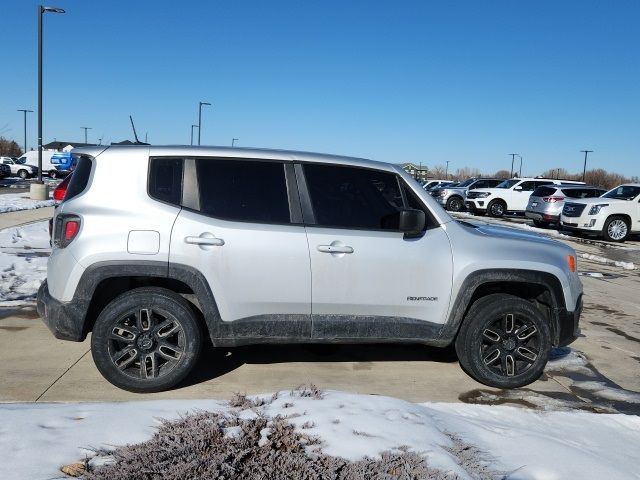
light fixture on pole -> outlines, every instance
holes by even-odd
[[[27,113],[33,113],[33,110],[21,109],[16,110],[24,113],[24,152],[26,153],[28,149],[27,146],[27,120],[26,122]]]
[[[192,124],[191,127],[191,143],[189,144],[193,145],[193,130],[194,128],[198,128],[198,125],[196,125]]]
[[[198,133],[198,147],[201,143],[201,135],[202,127],[201,129],[202,123],[201,125],[202,111],[202,106],[204,105],[211,106],[211,104],[206,102],[199,102],[199,114]]]
[[[81,127],[79,128],[84,129],[84,143],[87,144],[87,131],[90,129],[92,129],[92,127]]]
[[[586,173],[586,168],[588,153],[592,153],[594,151],[590,150],[581,150],[582,153],[583,151],[585,155],[584,159],[583,174],[582,180],[583,182],[585,181]]]
[[[38,15],[38,179],[36,183],[31,186],[31,198],[44,199],[48,198],[48,193],[46,187],[40,187],[43,185],[42,176],[42,153],[43,149],[42,144],[42,68],[43,34],[43,16],[45,12],[56,13],[65,13],[64,9],[56,7],[48,7],[40,5],[37,7]]]

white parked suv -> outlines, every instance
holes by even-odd
[[[37,176],[38,172],[38,167],[35,165],[28,164],[25,158],[23,157],[17,159],[10,157],[1,157],[2,163],[10,168],[10,176],[18,176],[23,179],[26,179],[32,177]]]
[[[487,213],[493,217],[500,217],[509,212],[514,213],[525,212],[529,198],[533,191],[539,186],[552,184],[559,185],[566,184],[581,185],[585,183],[553,179],[535,178],[515,178],[506,180],[492,188],[484,188],[471,191],[466,195],[465,205],[470,212],[482,214]]]
[[[617,242],[624,242],[631,233],[640,233],[640,184],[625,184],[614,188],[598,198],[593,198],[567,201],[564,206],[560,221],[561,225],[564,229],[602,236],[605,240]]]
[[[195,364],[207,336],[215,347],[268,343],[419,343],[443,347],[454,343],[462,368],[481,383],[503,388],[519,387],[537,379],[542,373],[552,346],[565,345],[577,338],[583,286],[576,271],[575,250],[549,238],[500,227],[456,222],[401,166],[362,159],[287,151],[202,147],[111,147],[79,149],[79,160],[52,221],[52,252],[48,262],[47,279],[38,292],[38,311],[57,338],[82,342],[91,331],[91,351],[99,371],[113,384],[132,391],[147,392],[172,388],[184,379]],[[128,171],[114,186],[115,173]]]

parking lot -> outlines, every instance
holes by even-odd
[[[569,348],[554,351],[554,358],[542,379],[525,388],[512,391],[500,391],[478,384],[460,370],[454,352],[417,345],[265,346],[255,346],[226,349],[208,348],[196,370],[180,388],[163,393],[140,395],[117,389],[100,376],[92,360],[88,340],[80,344],[55,340],[32,307],[5,307],[0,310],[0,377],[2,381],[0,401],[48,402],[55,401],[103,401],[159,398],[230,398],[235,392],[252,393],[276,391],[311,382],[325,389],[393,396],[412,401],[458,401],[479,403],[582,408],[593,411],[640,412],[640,311],[637,300],[639,290],[640,239],[634,238],[623,245],[559,234],[551,229],[545,233],[576,248],[585,289],[585,305],[582,321],[582,336]],[[2,227],[46,219],[51,215],[51,207],[3,214]],[[534,229],[529,222],[521,218],[494,219],[462,213],[454,215],[464,220],[496,223],[526,230]]]

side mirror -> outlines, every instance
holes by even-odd
[[[425,226],[426,221],[425,214],[423,211],[415,209],[404,209],[399,212],[399,230],[406,234],[413,235],[421,234]]]
[[[517,191],[522,191],[522,186],[518,186],[514,187],[514,190]]]

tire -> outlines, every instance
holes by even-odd
[[[628,222],[623,216],[611,216],[606,221],[603,228],[603,238],[608,241],[617,242],[624,242],[628,238],[630,227]]]
[[[457,212],[461,211],[464,207],[463,199],[457,196],[452,196],[452,197],[448,199],[446,205],[446,209],[452,211]]]
[[[28,178],[29,176],[29,172],[28,174],[27,170],[22,169],[18,171],[18,176],[23,180]]]
[[[57,170],[50,170],[49,172],[49,176],[51,179],[55,179],[58,178],[58,174]]]
[[[473,304],[463,322],[455,342],[456,350],[462,369],[480,383],[497,388],[518,388],[532,383],[541,376],[548,359],[551,343],[551,332],[548,322],[533,304],[521,298],[506,294],[492,294],[480,299]]]
[[[487,208],[487,214],[492,217],[497,218],[501,217],[505,214],[506,210],[506,205],[504,201],[496,199],[490,202]]]
[[[99,371],[110,383],[125,390],[142,393],[163,391],[174,387],[186,378],[197,362],[203,344],[201,324],[196,313],[189,302],[179,295],[167,289],[155,287],[144,287],[135,289],[118,296],[105,307],[96,320],[91,339],[92,356]]]
[[[547,228],[549,225],[549,223],[538,220],[533,220],[534,226],[538,227],[539,228]]]

